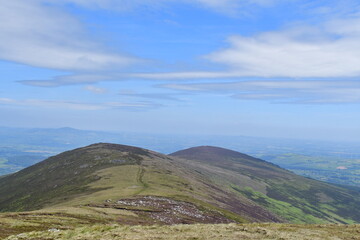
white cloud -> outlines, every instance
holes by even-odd
[[[207,59],[214,62],[226,65],[230,72],[236,73],[240,76],[281,77],[347,77],[360,76],[360,18],[348,19],[334,20],[317,27],[303,27],[287,30],[270,32],[251,37],[233,36],[229,38],[230,47],[221,50],[208,55]]]
[[[9,1],[1,1],[0,8],[0,59],[26,64],[33,66],[66,70],[99,70],[114,67],[123,67],[136,62],[138,59],[123,55],[110,53],[109,51],[103,50],[104,46],[90,40],[86,35],[84,28],[78,20],[72,16],[49,4],[43,4],[47,1],[34,0],[32,1],[26,0],[13,0]]]
[[[199,71],[195,72],[173,72],[151,73],[139,73],[129,74],[126,76],[134,78],[155,79],[159,80],[178,79],[188,79],[219,78],[227,78],[238,77],[240,73],[232,72],[226,72],[206,71]]]
[[[172,84],[162,85],[162,87],[174,90],[189,92],[197,92],[222,94],[239,99],[256,100],[264,100],[279,103],[324,104],[341,103],[360,103],[360,82],[356,81],[322,81],[318,80],[296,81],[277,81],[273,80],[261,81],[258,80],[254,81],[247,81],[224,83],[183,84]]]
[[[58,77],[53,80],[43,81],[33,80],[21,82],[29,85],[50,87],[71,84],[89,84],[101,81],[108,81],[121,80],[125,78],[138,78],[162,80],[175,79],[237,78],[246,76],[267,77],[288,77],[295,78],[318,77],[352,77],[360,75],[360,19],[356,14],[351,17],[331,20],[317,26],[298,26],[291,29],[268,32],[249,37],[239,36],[233,36],[228,39],[229,46],[225,48],[207,55],[205,59],[225,66],[225,70],[221,71],[167,72],[153,73],[119,73],[122,69],[117,68],[117,72],[110,75],[94,74],[86,74]],[[189,4],[199,4],[205,7],[219,10],[226,9],[236,9],[241,6],[256,5],[267,6],[283,0],[160,0],[155,2],[151,0],[61,0],[55,2],[48,0],[13,0],[0,3],[0,58],[3,59],[41,67],[88,72],[95,72],[114,66],[123,67],[138,61],[134,58],[120,54],[109,53],[99,44],[88,39],[84,28],[76,18],[60,10],[59,4],[71,3],[84,7],[114,10],[125,10],[140,6],[156,7],[175,2],[181,2]]]
[[[0,104],[3,105],[19,106],[26,107],[31,107],[52,108],[58,108],[74,110],[98,110],[105,109],[105,106],[104,106],[97,104],[91,104],[78,102],[68,101],[58,101],[50,100],[30,99],[20,100],[5,98],[0,98]]]
[[[58,109],[75,110],[94,111],[98,110],[115,109],[141,110],[146,110],[148,109],[160,107],[161,105],[155,103],[149,102],[137,102],[133,103],[121,102],[116,102],[94,103],[88,103],[73,101],[52,100],[34,99],[24,99],[20,100],[8,98],[0,98],[0,106],[3,105],[25,107],[29,107]]]
[[[90,92],[97,94],[103,94],[107,92],[107,89],[98,87],[92,85],[88,85],[84,87],[84,89]]]
[[[93,73],[95,74],[87,73],[89,74],[83,73],[85,74],[78,74],[59,76],[52,78],[54,79],[46,80],[28,80],[18,81],[21,83],[25,85],[40,87],[55,87],[67,85],[82,84],[89,84],[96,83],[102,81],[113,81],[118,79],[122,79],[124,78],[119,75],[115,74],[114,75],[110,74],[103,74]]]
[[[356,77],[360,76],[360,17],[354,17],[329,20],[317,26],[297,26],[290,29],[268,32],[249,37],[245,37],[237,35],[231,36],[228,40],[229,46],[213,53],[206,55],[204,58],[214,63],[222,64],[226,70],[216,72],[212,71],[178,72],[152,73],[134,74],[134,77],[153,79],[195,79],[218,78],[261,77],[312,78],[319,78]]]
[[[173,2],[182,2],[190,4],[198,3],[202,6],[217,9],[233,9],[234,5],[244,2],[253,2],[249,0],[244,1],[234,0],[198,0],[194,1],[186,0],[161,0],[157,1],[149,0],[63,0],[56,1],[46,0],[10,0],[12,1],[1,0],[0,9],[0,59],[40,67],[64,70],[69,71],[96,71],[111,68],[121,68],[139,62],[141,59],[122,54],[115,54],[106,50],[106,47],[90,39],[86,32],[85,28],[76,17],[62,10],[61,5],[70,3],[83,7],[98,9],[101,8],[113,11],[120,10],[128,10],[136,7],[157,8]]]
[[[163,100],[178,101],[182,101],[176,97],[180,95],[181,94],[169,93],[139,93],[132,91],[125,91],[127,90],[119,92],[121,93],[118,94],[123,97],[138,98],[150,99],[157,100]]]

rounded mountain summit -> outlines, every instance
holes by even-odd
[[[115,221],[130,224],[218,223],[243,222],[280,222],[303,223],[360,223],[360,193],[338,186],[302,177],[268,162],[234,151],[217,147],[206,146],[190,148],[167,155],[136,147],[116,144],[98,143],[59,154],[13,174],[0,178],[0,212],[37,210],[42,211],[56,211],[56,209],[85,209],[95,211],[106,211]]]

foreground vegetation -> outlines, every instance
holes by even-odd
[[[322,224],[331,223],[353,224],[360,222],[360,193],[355,191],[301,177],[262,160],[240,153],[218,147],[198,147],[180,151],[169,156],[144,149],[122,145],[101,143],[62,153],[16,173],[0,179],[0,212],[16,212],[60,208],[77,208],[81,207],[100,208],[110,211],[118,209],[127,210],[133,213],[132,225],[145,223],[149,225],[157,224],[214,223],[280,222]],[[127,218],[122,218],[121,223],[129,222]]]
[[[141,239],[178,239],[176,240],[193,239],[203,240],[210,239],[252,239],[256,240],[277,239],[289,240],[308,239],[314,240],[335,239],[360,239],[360,226],[356,225],[307,225],[273,224],[213,224],[209,225],[205,224],[197,224],[193,225],[184,225],[162,226],[157,225],[151,226],[96,225],[77,228],[69,230],[64,230],[52,229],[41,231],[25,233],[11,236],[5,239],[11,240],[40,239],[44,240],[59,239],[96,240],[95,239],[109,240],[118,239],[126,240]]]
[[[230,150],[213,147],[198,147],[178,152],[168,156],[144,149],[129,146],[112,144],[96,144],[60,154],[16,173],[0,179],[0,235],[0,239],[36,239],[40,240],[61,239],[182,239],[332,239],[360,239],[360,225],[338,225],[337,223],[355,224],[360,222],[359,207],[360,201],[359,192],[301,177],[267,162]]]
[[[136,217],[133,212],[119,209],[111,209],[88,207],[85,206],[76,208],[72,207],[17,213],[6,213],[0,214],[0,239],[13,240],[26,240],[30,239],[37,240],[67,239],[88,240],[108,240],[119,239],[123,240],[144,239],[170,240],[173,239],[180,240],[190,239],[194,240],[221,239],[253,239],[264,240],[268,239],[277,240],[296,240],[300,239],[323,240],[329,239],[360,240],[360,225],[323,224],[325,225],[313,224],[288,224],[266,223],[238,224],[233,223],[227,224],[185,224],[170,225],[156,224],[148,225],[146,222],[141,224],[137,222],[132,222]],[[118,220],[123,218],[123,222]]]

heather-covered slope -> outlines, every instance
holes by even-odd
[[[117,222],[136,224],[143,224],[160,223],[164,224],[187,223],[217,223],[259,221],[282,222],[280,218],[249,200],[244,196],[240,196],[230,191],[224,190],[204,176],[176,159],[162,154],[139,148],[113,144],[96,144],[60,154],[14,174],[0,179],[0,211],[4,212],[13,211],[25,211],[43,209],[50,210],[68,207],[115,210],[127,211],[116,217]]]
[[[299,176],[270,163],[241,153],[222,148],[206,146],[202,146],[175,152],[171,156],[180,158],[194,169],[198,171],[218,184],[223,186],[223,189],[230,189],[260,205],[287,221],[299,223],[303,222],[310,223],[332,222],[349,223],[360,222],[360,196],[359,192],[350,190],[333,185]]]
[[[90,223],[115,223],[137,225],[162,224],[201,223],[261,222],[326,223],[330,222],[341,223],[359,222],[359,194],[342,188],[298,176],[267,162],[233,151],[214,147],[202,147],[181,151],[168,156],[148,150],[129,146],[100,143],[62,153],[16,173],[0,179],[0,212],[22,212],[0,214],[0,226],[4,231],[5,236],[19,231],[10,221],[23,222],[25,230],[44,230],[61,225],[65,229],[77,226],[85,226]]]

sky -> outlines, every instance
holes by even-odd
[[[94,130],[179,134],[230,135],[351,141],[360,141],[360,2],[353,0],[152,0],[0,0],[0,126],[15,127],[41,127],[48,128],[69,127]]]

